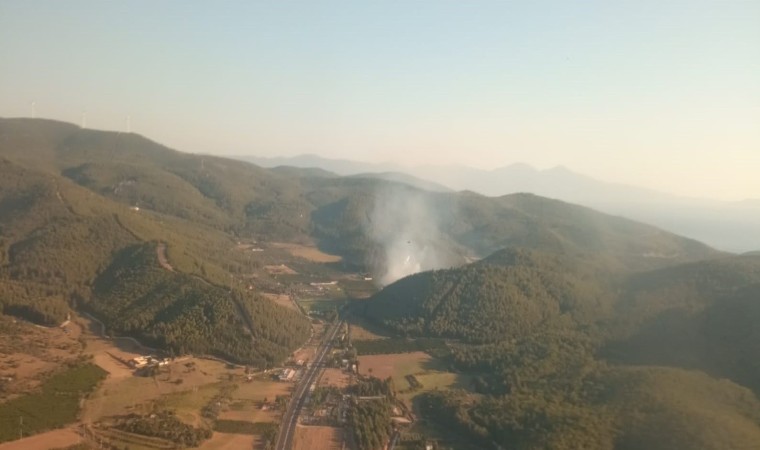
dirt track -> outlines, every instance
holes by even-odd
[[[172,266],[168,261],[166,254],[166,244],[162,242],[159,242],[156,249],[157,251],[157,257],[160,265],[165,269],[171,272],[175,272]]]

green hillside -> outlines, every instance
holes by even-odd
[[[115,333],[135,336],[150,345],[171,350],[178,354],[193,352],[216,355],[238,361],[254,362],[261,366],[267,361],[278,361],[287,357],[291,349],[298,347],[309,337],[309,323],[295,311],[279,307],[269,301],[247,293],[232,291],[227,287],[218,286],[195,276],[168,271],[160,267],[156,259],[155,242],[125,248],[119,253],[108,268],[95,280],[92,299],[80,305],[102,319],[106,326]]]
[[[250,263],[245,255],[230,251],[235,241],[223,231],[198,223],[148,211],[135,211],[74,183],[67,178],[29,169],[3,158],[0,162],[0,222],[2,255],[0,307],[3,313],[16,315],[45,325],[55,325],[64,321],[71,307],[89,311],[102,320],[112,334],[134,336],[147,343],[179,353],[190,352],[216,355],[238,361],[259,364],[281,360],[308,338],[308,320],[293,312],[229,286],[229,272],[237,274]],[[157,249],[159,241],[164,242],[175,273],[158,266]]]
[[[183,154],[135,134],[95,131],[53,121],[0,118],[0,306],[2,312],[47,325],[59,324],[72,308],[98,316],[112,335],[128,335],[169,351],[203,353],[261,366],[283,359],[309,336],[307,318],[252,293],[263,286],[284,293],[296,277],[304,284],[315,277],[345,269],[365,271],[427,255],[426,267],[439,268],[401,279],[355,307],[356,312],[399,335],[445,338],[448,365],[468,374],[473,392],[445,391],[424,394],[423,415],[460,431],[486,447],[495,442],[507,449],[554,449],[745,448],[758,441],[760,349],[756,324],[760,318],[760,257],[724,255],[700,243],[639,223],[524,193],[492,199],[468,192],[429,192],[388,180],[331,176],[308,170],[268,169],[212,156]],[[266,272],[265,265],[283,262],[260,248],[276,249],[281,242],[313,244],[344,258],[341,263],[319,264],[300,259],[291,264],[299,273],[286,278]]]
[[[760,317],[760,258],[746,256],[730,257],[643,272],[622,272],[613,266],[605,267],[606,256],[548,252],[523,249],[505,249],[480,262],[465,267],[417,274],[388,286],[356,309],[368,319],[403,335],[449,338],[450,364],[474,377],[473,388],[483,396],[452,392],[432,393],[423,399],[431,419],[456,427],[484,444],[493,440],[506,448],[549,449],[751,448],[760,435],[760,363],[760,341],[756,325]]]
[[[283,169],[265,170],[254,165],[212,156],[180,153],[135,134],[90,130],[59,122],[30,119],[0,119],[0,153],[20,165],[65,177],[90,190],[120,203],[179,218],[232,234],[266,240],[315,240],[322,248],[341,255],[350,263],[371,268],[386,257],[386,249],[379,242],[409,225],[409,218],[418,214],[435,222],[436,233],[430,234],[427,223],[411,237],[441,254],[439,267],[462,264],[465,256],[484,257],[497,249],[509,246],[606,253],[609,257],[607,263],[627,268],[649,268],[702,259],[719,254],[702,244],[635,222],[602,214],[589,209],[524,194],[490,198],[471,193],[429,192],[391,181],[381,179],[330,177],[312,171]],[[379,224],[374,211],[389,199],[414,199],[401,207],[391,207],[387,215],[394,219]]]

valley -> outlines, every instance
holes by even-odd
[[[272,170],[212,156],[180,153],[136,134],[88,130],[66,123],[35,119],[0,119],[0,450],[47,447],[59,438],[63,448],[341,449],[374,450],[388,446],[398,450],[510,448],[528,450],[589,448],[602,450],[751,448],[760,438],[760,336],[755,325],[760,318],[760,255],[733,255],[641,223],[530,194],[488,197],[472,193],[415,187],[404,182],[374,177],[338,177],[307,169]]]

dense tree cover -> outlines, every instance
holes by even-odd
[[[544,252],[508,249],[498,253],[513,255],[516,261],[508,264],[495,264],[493,257],[481,263],[460,268],[422,273],[405,278],[381,291],[365,307],[365,313],[369,319],[406,334],[461,338],[472,343],[489,343],[526,335],[555,322],[572,321],[592,324],[610,305],[609,293],[587,272],[571,265],[580,262],[574,258],[563,258],[567,265],[560,264],[550,255]]]
[[[113,333],[131,335],[180,354],[189,352],[212,354],[242,362],[263,366],[286,357],[291,350],[305,341],[309,334],[309,321],[295,311],[280,307],[262,298],[211,284],[204,280],[189,275],[163,270],[156,261],[154,242],[126,248],[114,260],[113,264],[94,282],[94,298],[82,305],[100,318]]]
[[[114,425],[115,428],[132,433],[165,439],[177,444],[184,448],[199,446],[203,441],[210,438],[212,434],[211,430],[204,428],[197,428],[187,424],[178,419],[175,414],[169,411],[161,411],[156,413],[148,415],[143,415],[131,414],[127,416],[119,418]]]
[[[753,448],[760,436],[760,403],[752,392],[727,381],[718,381],[698,372],[669,368],[620,367],[604,369],[588,374],[571,397],[558,392],[526,390],[503,396],[489,396],[479,401],[466,392],[437,391],[424,394],[421,399],[422,413],[443,424],[457,429],[486,446],[493,441],[506,448],[525,449],[591,449],[628,450],[690,448],[706,449]]]
[[[358,450],[380,450],[387,444],[391,429],[390,412],[390,407],[387,402],[380,400],[370,400],[366,401],[359,401],[350,408],[347,416],[348,426],[352,430]]]
[[[492,441],[508,449],[577,449],[752,448],[760,435],[760,403],[757,396],[760,373],[760,350],[756,324],[760,318],[760,258],[746,255],[631,274],[622,273],[611,266],[606,273],[598,258],[520,249],[502,251],[479,263],[461,268],[420,274],[398,281],[361,305],[367,318],[406,335],[454,337],[460,340],[448,342],[451,362],[459,369],[472,375],[472,388],[483,396],[464,392],[432,392],[423,396],[425,414],[446,426],[454,427],[487,447]]]
[[[359,377],[351,387],[351,392],[355,395],[354,402],[349,409],[347,419],[348,426],[354,436],[354,440],[359,450],[378,450],[384,448],[388,441],[392,429],[390,417],[391,411],[391,400],[395,395],[395,388],[390,377],[384,380],[371,376],[369,377]]]
[[[229,286],[232,274],[242,274],[253,266],[250,255],[226,251],[241,237],[312,242],[345,257],[345,263],[359,266],[385,259],[385,249],[370,234],[394,236],[408,211],[391,211],[388,223],[378,223],[373,211],[382,193],[415,198],[414,207],[436,218],[436,229],[422,232],[419,240],[442,256],[444,267],[464,262],[464,256],[484,256],[500,248],[510,248],[469,267],[415,275],[389,287],[365,304],[367,315],[405,336],[447,338],[453,365],[473,374],[478,395],[433,393],[428,401],[439,401],[441,417],[477,439],[498,442],[508,448],[654,448],[658,445],[713,448],[715,430],[726,430],[725,441],[737,448],[756,433],[756,399],[731,382],[757,389],[760,376],[757,329],[758,257],[748,256],[687,265],[683,263],[722,255],[703,245],[653,228],[568,204],[525,194],[489,198],[470,193],[428,193],[384,181],[267,170],[215,157],[182,154],[134,134],[100,132],[51,121],[0,119],[0,308],[48,325],[61,321],[69,306],[88,309],[104,320],[112,333],[126,333],[174,350],[211,353],[259,365],[282,357],[307,337],[306,324],[298,315]],[[361,406],[352,417],[368,449],[377,444],[386,423],[376,406]],[[156,266],[156,243],[164,241],[174,273]],[[700,375],[697,370],[732,380],[723,383]],[[694,392],[716,392],[696,402]],[[644,365],[670,366],[654,370]]]
[[[351,392],[358,396],[381,396],[390,398],[395,395],[395,389],[392,378],[382,379],[370,376],[371,377],[361,377],[356,380],[356,383],[351,386]]]
[[[46,325],[56,325],[65,320],[71,308],[84,308],[102,318],[114,334],[127,334],[146,339],[151,344],[179,352],[209,353],[257,365],[264,365],[283,358],[308,338],[308,321],[297,314],[265,300],[222,285],[230,282],[229,272],[237,275],[251,268],[251,260],[240,252],[230,251],[236,241],[222,231],[168,216],[132,211],[84,189],[64,179],[26,168],[3,159],[0,163],[0,243],[3,264],[0,268],[0,312],[16,315]],[[156,250],[158,238],[166,243],[167,252],[175,273],[158,268]],[[132,258],[137,248],[141,249],[139,257]],[[135,304],[138,293],[141,303]]]
[[[96,365],[83,363],[70,367],[66,367],[45,381],[38,392],[31,393],[11,400],[0,405],[0,442],[17,439],[19,435],[19,425],[25,436],[61,427],[75,421],[79,412],[81,398],[91,392],[100,381],[105,378],[106,372]]]
[[[608,255],[610,264],[628,268],[660,266],[712,256],[718,253],[703,245],[642,224],[598,213],[589,209],[524,194],[490,198],[470,193],[430,193],[391,181],[363,178],[329,177],[301,172],[264,170],[253,165],[210,156],[190,155],[174,151],[135,134],[102,132],[51,121],[24,119],[0,119],[0,149],[6,157],[20,164],[64,176],[101,195],[131,205],[138,204],[150,210],[239,235],[252,235],[266,239],[315,239],[325,248],[344,256],[349,263],[370,264],[383,259],[385,250],[372,236],[393,234],[409,214],[419,210],[436,218],[438,232],[431,235],[430,230],[417,236],[438,253],[446,265],[463,263],[465,254],[487,255],[495,249],[508,246],[527,246],[555,251],[561,249],[582,249]],[[415,197],[409,211],[391,211],[385,224],[374,221],[372,214],[379,196]]]

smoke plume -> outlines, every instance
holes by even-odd
[[[368,224],[368,235],[376,245],[380,246],[380,253],[372,263],[376,280],[384,286],[402,278],[418,272],[452,266],[454,262],[450,243],[440,231],[438,216],[428,194],[405,188],[398,187],[384,189],[378,193]]]

